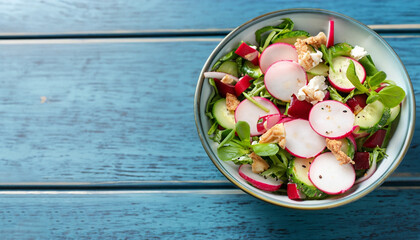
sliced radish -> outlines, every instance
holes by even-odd
[[[276,114],[280,114],[279,110],[272,102],[265,98],[261,97],[253,97],[254,100],[265,107],[270,111],[266,112],[247,99],[243,100],[238,106],[235,111],[235,120],[236,122],[240,121],[244,121],[248,123],[250,127],[250,132],[251,136],[257,136],[262,134],[266,131],[257,131],[257,123],[260,117],[268,115]]]
[[[328,138],[335,139],[346,137],[348,135],[352,132],[354,124],[355,116],[351,110],[348,106],[340,102],[333,100],[328,100],[317,103],[313,106],[311,111],[309,115],[309,122],[314,131],[320,135]]]
[[[244,42],[237,48],[238,49],[234,52],[238,55],[247,60],[252,62],[254,65],[258,66],[259,62],[259,52],[255,49],[251,47]]]
[[[316,156],[324,150],[326,146],[326,142],[325,138],[317,134],[311,127],[308,121],[303,119],[294,119],[294,120],[284,123],[284,126],[286,134],[286,150],[296,157],[304,158],[308,158]]]
[[[376,161],[373,161],[371,166],[370,167],[364,175],[364,176],[356,180],[355,183],[356,184],[360,183],[366,180],[372,176],[376,170],[377,165]]]
[[[363,145],[363,147],[370,148],[381,147],[385,139],[386,133],[387,132],[385,129],[381,129],[377,131],[376,131],[373,135],[369,137]]]
[[[279,61],[272,64],[267,71],[264,78],[264,82],[267,90],[274,98],[279,99],[286,102],[290,102],[293,94],[297,94],[300,88],[307,84],[307,75],[305,71],[298,63],[289,61]]]
[[[218,79],[214,79],[214,81],[221,97],[225,98],[227,93],[234,95],[236,94],[234,85],[226,84],[222,82]]]
[[[325,96],[323,100],[326,101],[324,100],[329,100],[330,98],[330,92],[328,91],[326,91]]]
[[[253,172],[252,171],[252,166],[249,164],[244,164],[239,167],[239,174],[242,178],[250,183],[257,188],[266,191],[277,191],[281,186],[283,182],[282,180],[273,178],[273,177],[268,176],[264,177],[260,175]]]
[[[352,136],[353,135],[355,139],[361,138],[369,135],[369,133],[365,130],[361,130],[359,126],[357,125],[355,126],[354,127],[352,132]]]
[[[251,82],[250,81],[254,79],[248,75],[246,75],[241,78],[240,78],[238,82],[236,83],[234,89],[235,87],[236,96],[240,96],[251,84]]]
[[[288,60],[297,62],[298,60],[298,55],[296,50],[294,46],[290,44],[284,43],[275,43],[270,45],[261,53],[259,61],[260,67],[262,72],[265,74],[270,66],[271,65],[276,62],[282,60]]]
[[[235,80],[237,82],[239,79],[236,77],[230,74],[229,74],[222,72],[204,72],[204,77],[207,78],[223,79],[223,77],[225,77],[227,75],[231,78]]]
[[[356,60],[349,57],[340,56],[333,58],[332,63],[333,69],[330,65],[329,76],[329,81],[333,87],[340,91],[345,92],[351,92],[356,87],[348,79],[346,75],[347,70],[352,60],[355,66],[356,74],[358,76],[359,80],[362,84],[365,80],[366,74],[364,67]]]
[[[270,129],[271,128],[278,123],[282,119],[282,115],[280,114],[271,114],[273,115],[268,115],[260,117],[257,122],[257,131],[259,132],[263,132]]]
[[[309,170],[309,178],[313,185],[325,193],[334,195],[343,193],[352,187],[355,181],[356,174],[354,169],[351,164],[340,164],[340,163],[331,152],[326,152],[316,157],[312,163]]]
[[[289,198],[289,199],[294,200],[301,200],[306,198],[306,195],[299,190],[296,183],[288,183],[287,186],[287,194]]]
[[[305,100],[303,101],[298,100],[295,95],[293,95],[288,109],[288,115],[296,118],[300,118],[308,120],[310,111],[313,105]]]
[[[327,43],[326,47],[328,48],[334,45],[334,21],[332,20],[329,21],[328,32],[328,36]]]

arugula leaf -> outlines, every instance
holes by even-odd
[[[274,175],[277,178],[281,178],[286,172],[286,167],[285,167],[282,165],[276,165],[271,167],[267,170],[261,173],[262,176],[270,176]]]
[[[208,133],[208,135],[212,135],[218,127],[219,125],[217,122],[216,120],[208,131],[207,135]]]
[[[223,146],[234,138],[235,134],[235,129],[230,129],[230,132],[229,133],[223,140],[219,145],[219,148],[223,147]]]
[[[233,60],[234,60],[239,56],[235,53],[236,49],[235,47],[235,49],[229,52],[224,56],[221,58],[213,65],[212,70],[212,71],[216,71],[220,66],[223,62]]]
[[[338,93],[336,89],[330,86],[328,86],[328,90],[330,93],[330,98],[333,100],[339,101],[345,103],[344,98]]]
[[[277,144],[269,143],[258,143],[260,144],[255,144],[251,146],[252,149],[257,155],[262,156],[268,156],[275,155],[279,150],[279,148]]]
[[[394,85],[389,85],[381,90],[377,95],[379,96],[379,100],[388,108],[392,108],[400,104],[405,97],[405,92],[401,87]]]
[[[236,132],[241,141],[247,146],[251,145],[250,144],[250,127],[248,123],[243,121],[238,121],[236,124]]]
[[[255,33],[256,41],[259,45],[260,46],[260,50],[265,48],[261,47],[266,44],[263,43],[267,43],[267,40],[269,40],[268,43],[271,41],[276,34],[276,32],[283,33],[293,30],[294,25],[293,21],[289,18],[284,18],[282,22],[277,26],[267,26],[257,30]],[[263,37],[265,33],[269,31],[273,31],[267,36]],[[269,37],[270,36],[270,39],[268,39]]]
[[[344,98],[343,103],[345,103],[351,98],[355,95],[355,89],[354,89]]]
[[[284,29],[285,31],[289,31],[293,30],[294,26],[294,22],[289,18],[282,18],[283,22],[278,25],[277,28]]]
[[[332,61],[333,57],[331,52],[325,45],[321,45],[320,48],[320,50],[323,54],[322,58],[324,59],[325,63],[329,64],[330,66],[333,70],[334,72],[333,64],[332,66]]]
[[[377,86],[378,86],[384,81],[385,81],[387,76],[385,72],[381,71],[377,72],[373,75],[374,76],[368,77],[368,84],[370,87],[371,88]]]
[[[265,48],[269,45],[271,41],[274,37],[276,34],[275,30],[274,32],[273,30],[267,37],[264,42],[264,45],[258,49],[262,52],[262,50],[263,52]]]
[[[253,161],[248,155],[244,155],[237,158],[232,159],[232,162],[237,165],[248,164],[252,164],[253,162]]]
[[[365,86],[361,84],[359,79],[357,75],[355,70],[355,66],[353,62],[354,61],[350,61],[349,67],[348,68],[346,72],[346,76],[353,85],[354,86],[359,90],[365,93],[369,93],[369,91]]]
[[[381,161],[388,156],[386,153],[386,148],[376,147],[375,147],[370,155],[370,163],[372,163],[374,161],[379,162]]]
[[[328,49],[331,53],[332,58],[339,56],[350,56],[350,53],[353,47],[347,43],[339,43],[332,46]]]
[[[241,147],[233,146],[225,146],[223,147],[219,147],[217,150],[217,154],[220,159],[224,161],[227,161],[238,158],[250,152],[248,150]]]

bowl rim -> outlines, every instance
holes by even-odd
[[[395,170],[401,162],[408,150],[412,140],[414,133],[416,114],[416,108],[415,97],[412,82],[404,64],[393,48],[377,33],[366,25],[346,15],[328,10],[316,8],[291,8],[271,12],[261,15],[250,20],[233,29],[229,34],[225,36],[212,52],[206,61],[200,73],[197,84],[194,99],[194,116],[198,134],[204,149],[213,163],[222,174],[231,182],[245,192],[258,199],[272,204],[289,208],[308,210],[316,210],[337,207],[357,200],[371,192],[382,184]],[[237,34],[246,29],[246,26],[264,18],[279,16],[291,13],[320,13],[322,14],[336,16],[357,24],[365,30],[374,36],[398,59],[398,63],[403,67],[403,72],[407,76],[409,89],[409,93],[412,97],[411,102],[414,111],[409,111],[409,117],[410,123],[407,127],[407,136],[393,163],[385,170],[384,174],[377,179],[370,185],[363,189],[355,195],[351,197],[342,199],[336,199],[336,201],[314,205],[295,205],[291,203],[277,201],[266,197],[248,189],[227,171],[221,165],[217,157],[211,149],[203,134],[207,132],[203,130],[201,123],[200,112],[200,107],[199,103],[201,98],[201,91],[204,81],[203,73],[209,69],[211,63],[219,51]]]

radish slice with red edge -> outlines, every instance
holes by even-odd
[[[284,123],[284,126],[286,134],[286,150],[293,155],[297,157],[304,158],[310,158],[315,156],[319,154],[324,150],[326,146],[326,142],[325,138],[317,134],[310,126],[308,121],[303,119],[296,119]]]
[[[235,88],[236,96],[240,96],[251,84],[251,82],[250,81],[254,79],[248,75],[246,75],[239,79],[239,81],[235,84]]]
[[[264,77],[264,83],[268,92],[275,98],[286,102],[290,102],[293,94],[297,94],[300,88],[307,84],[307,75],[305,71],[298,63],[289,61],[279,61],[272,64],[267,71]]]
[[[276,191],[280,188],[283,183],[283,181],[279,179],[276,179],[270,176],[268,176],[264,177],[259,174],[252,172],[252,166],[248,164],[244,164],[239,167],[239,175],[245,180],[257,188],[266,191]]]
[[[258,132],[263,132],[270,129],[271,128],[278,123],[282,119],[282,115],[280,114],[271,114],[273,115],[268,115],[260,117],[258,120],[257,124],[257,128]]]
[[[247,60],[252,62],[254,65],[258,66],[259,62],[259,52],[255,49],[251,47],[247,44],[244,42],[237,48],[238,49],[234,52],[238,55]]]
[[[288,183],[287,186],[287,194],[289,198],[289,199],[294,200],[301,200],[306,198],[306,195],[299,190],[296,183]]]
[[[354,62],[356,74],[359,79],[362,85],[366,78],[366,73],[364,68],[357,60],[347,57],[339,56],[332,59],[332,67],[330,66],[328,79],[331,85],[338,90],[342,92],[351,92],[355,87],[346,76],[346,73],[350,63],[350,60]]]
[[[366,180],[372,176],[376,170],[377,166],[377,165],[376,161],[373,161],[372,164],[365,174],[361,177],[356,180],[355,183],[356,184],[360,183]]]
[[[333,20],[329,20],[328,33],[328,35],[326,47],[328,48],[334,45],[334,22]]]
[[[206,78],[210,78],[221,79],[227,75],[231,78],[235,80],[237,82],[240,80],[236,77],[232,75],[222,72],[204,72],[204,77]]]
[[[261,71],[265,74],[270,66],[271,65],[277,61],[286,60],[297,62],[298,60],[298,54],[295,47],[293,45],[285,43],[276,43],[269,45],[261,54],[259,59],[259,63]]]
[[[261,97],[253,97],[253,99],[263,106],[267,108],[269,112],[263,110],[247,99],[243,100],[238,106],[235,111],[235,122],[244,121],[248,123],[250,127],[250,132],[251,136],[257,136],[262,134],[266,131],[257,131],[257,125],[258,119],[263,116],[276,114],[280,114],[279,109],[269,100],[265,98]]]
[[[336,139],[345,137],[351,133],[353,129],[354,125],[355,116],[351,110],[348,106],[340,102],[333,100],[328,100],[317,103],[313,106],[309,115],[309,122],[314,131],[320,135],[332,139]]]
[[[331,152],[326,152],[316,157],[313,161],[310,167],[308,175],[309,179],[315,187],[324,192],[328,194],[334,195],[343,193],[350,189],[354,185],[356,176],[354,168],[351,164],[341,164]]]

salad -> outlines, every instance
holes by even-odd
[[[369,178],[375,171],[377,166],[386,156],[386,149],[400,111],[401,103],[405,97],[405,91],[387,78],[386,73],[377,68],[367,50],[360,46],[353,46],[348,43],[334,43],[334,20],[326,22],[327,34],[321,32],[313,36],[302,30],[294,30],[294,22],[286,17],[279,25],[263,27],[255,32],[255,45],[243,41],[215,63],[210,71],[203,73],[214,89],[207,103],[206,113],[212,124],[208,132],[211,139],[217,143],[217,156],[224,161],[230,161],[239,166],[238,171],[242,178],[258,189],[287,195],[292,200],[315,199],[322,199],[332,195],[342,194],[355,185]]]

